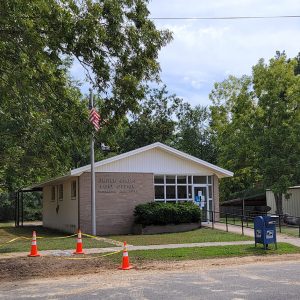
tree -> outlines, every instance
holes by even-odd
[[[169,95],[165,85],[159,88],[149,89],[148,96],[141,102],[140,111],[131,115],[126,126],[122,136],[120,134],[119,145],[122,153],[139,147],[141,147],[156,142],[160,142],[168,144],[172,144],[174,137],[177,122],[176,118],[182,106],[182,100],[175,95]]]
[[[275,196],[277,213],[282,214],[282,203],[283,195],[287,195],[288,187],[300,182],[300,78],[298,74],[299,56],[295,59],[287,59],[286,54],[277,52],[275,57],[266,63],[261,59],[253,68],[252,76],[239,78],[231,76],[222,83],[217,83],[210,96],[213,103],[211,107],[212,119],[212,129],[214,130],[219,164],[233,171],[236,175],[222,184],[222,196],[226,199],[234,192],[248,189],[258,185],[271,189]]]
[[[154,24],[148,17],[147,0],[111,0],[95,1],[85,0],[81,1],[67,0],[36,0],[32,1],[12,0],[2,0],[1,5],[1,49],[0,57],[4,64],[2,68],[5,72],[18,70],[20,74],[24,70],[17,67],[22,66],[32,76],[17,79],[22,83],[33,79],[44,82],[47,78],[46,74],[59,80],[60,70],[65,57],[76,58],[86,70],[89,79],[108,102],[107,109],[115,112],[115,115],[122,115],[129,110],[137,109],[137,99],[142,99],[144,95],[145,81],[158,79],[159,65],[157,60],[158,52],[171,38],[170,32],[166,30],[162,31],[157,30]]]
[[[102,116],[109,119],[112,126],[129,111],[138,111],[139,101],[144,98],[147,80],[159,80],[158,51],[172,39],[168,30],[159,31],[148,17],[147,0],[85,0],[81,1],[71,0],[2,0],[0,4],[0,132],[0,190],[10,194],[14,191],[33,182],[61,174],[72,168],[87,163],[89,134],[92,128],[87,122],[87,103],[82,96],[76,82],[72,81],[68,73],[73,60],[77,60],[85,68],[87,76],[96,91],[103,101]]]
[[[234,172],[234,178],[223,180],[220,188],[222,200],[228,200],[234,192],[246,190],[253,187],[260,178],[256,166],[256,146],[254,141],[255,137],[253,130],[253,124],[256,114],[256,109],[255,96],[251,91],[251,77],[245,76],[238,78],[229,75],[229,78],[220,83],[216,83],[214,88],[210,94],[210,98],[213,104],[210,108],[212,117],[211,126],[213,134],[213,141],[216,148],[218,165],[228,169]]]
[[[297,59],[288,60],[284,53],[275,58],[271,59],[267,65],[262,59],[253,69],[253,79],[254,89],[258,102],[258,112],[255,119],[255,131],[258,133],[256,137],[256,142],[258,146],[258,166],[262,175],[263,181],[266,187],[271,189],[274,193],[276,204],[277,214],[282,214],[282,199],[284,194],[286,194],[289,187],[299,182],[300,178],[300,91],[300,77],[296,75]]]
[[[210,113],[208,109],[199,105],[194,108],[189,104],[185,103],[182,110],[180,112],[177,117],[178,117],[177,133],[176,138],[175,147],[189,154],[207,161],[212,163],[216,163],[216,154],[214,146],[213,146],[211,130],[210,129]]]

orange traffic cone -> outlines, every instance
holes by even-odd
[[[31,247],[31,251],[29,255],[27,256],[30,257],[38,257],[41,255],[38,252],[37,246],[36,233],[34,230],[33,233]]]
[[[123,251],[122,266],[119,267],[119,269],[124,270],[128,270],[132,269],[132,267],[129,263],[129,258],[127,249],[127,245],[126,241],[124,242]]]
[[[75,254],[85,254],[84,250],[83,252],[83,247],[82,238],[81,231],[79,228],[78,233],[76,248],[76,251],[72,253]]]

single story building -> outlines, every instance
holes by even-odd
[[[294,186],[289,188],[287,192],[289,194],[289,198],[285,197],[283,197],[282,203],[283,213],[291,215],[291,216],[300,217],[300,185],[296,186]],[[266,193],[267,205],[271,207],[271,209],[270,213],[275,214],[276,210],[276,204],[274,195],[272,191],[270,190],[266,190]]]
[[[219,179],[232,176],[234,173],[160,143],[155,143],[150,145],[113,157],[95,163],[96,199],[96,230],[98,235],[119,234],[131,233],[134,219],[133,212],[136,205],[153,201],[169,202],[192,201],[200,191],[207,201],[203,211],[212,210],[219,211]],[[74,233],[79,227],[84,233],[91,233],[91,165],[72,170],[64,176],[38,184],[31,187],[42,189],[43,195],[43,226]]]

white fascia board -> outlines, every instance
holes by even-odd
[[[205,161],[190,155],[178,150],[168,146],[164,144],[159,143],[161,148],[178,156],[192,161],[197,163],[210,169],[220,174],[222,178],[223,177],[231,177],[235,174],[234,173],[230,171],[217,166]]]
[[[231,177],[235,174],[233,172],[226,170],[210,163],[197,158],[183,152],[175,149],[159,142],[157,142],[131,151],[116,156],[111,158],[96,162],[94,166],[95,168],[119,160],[135,155],[154,148],[160,148],[181,158],[187,159],[207,168],[215,172],[221,177]],[[91,164],[70,171],[70,176],[79,176],[84,172],[88,172],[91,168]]]
[[[60,182],[73,176],[69,172],[68,174],[61,176],[49,179],[49,180],[41,182],[42,183],[35,184],[27,188],[36,188],[43,187],[47,185],[55,183]]]

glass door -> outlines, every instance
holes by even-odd
[[[194,186],[193,191],[193,199],[195,200],[197,196],[204,196],[204,200],[202,197],[203,205],[199,207],[201,208],[202,206],[201,221],[202,222],[208,222],[209,220],[209,209],[210,211],[208,198],[207,191],[207,186]]]

